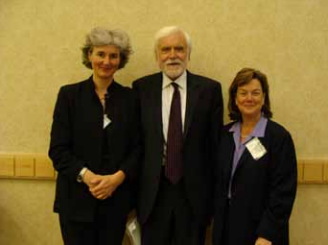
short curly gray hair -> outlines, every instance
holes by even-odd
[[[127,63],[132,52],[132,48],[131,46],[129,37],[125,31],[119,30],[108,30],[100,27],[96,27],[91,30],[86,36],[86,40],[84,45],[82,48],[82,63],[88,68],[92,69],[91,63],[88,57],[90,51],[92,51],[93,47],[97,46],[108,45],[113,45],[117,46],[120,50],[120,60],[119,69],[124,67]]]

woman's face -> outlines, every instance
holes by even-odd
[[[255,119],[259,119],[261,115],[261,111],[263,104],[264,106],[265,95],[263,92],[261,84],[258,79],[252,79],[248,84],[241,86],[237,88],[237,92],[235,102],[242,116],[242,118]]]
[[[91,63],[92,68],[94,73],[94,76],[101,79],[109,79],[113,78],[114,74],[118,69],[120,62],[120,51],[118,47],[113,45],[105,45],[103,46],[95,46],[89,53],[89,60]]]

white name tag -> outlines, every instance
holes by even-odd
[[[261,143],[259,139],[256,137],[246,143],[246,147],[250,153],[252,155],[253,159],[257,160],[261,158],[261,157],[267,153],[266,149],[265,148]]]
[[[103,128],[106,128],[111,122],[112,121],[108,118],[107,114],[104,114],[103,123]]]

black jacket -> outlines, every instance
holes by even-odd
[[[228,203],[227,198],[235,147],[233,136],[233,132],[229,132],[231,124],[224,127],[219,148],[216,175],[216,199],[215,206],[216,210],[214,222],[213,237],[215,245],[222,245],[222,236],[228,236],[229,243],[223,245],[254,245],[257,238],[262,237],[268,239],[275,245],[289,245],[288,227],[289,219],[292,209],[296,193],[297,183],[297,165],[294,145],[291,136],[287,130],[275,122],[268,120],[267,126],[265,132],[265,136],[258,138],[267,151],[266,155],[255,161],[246,148],[239,161],[232,180],[230,206]],[[228,224],[228,228],[223,226]]]
[[[104,203],[109,202],[117,208],[116,212],[121,215],[128,213],[134,200],[134,181],[137,174],[140,151],[139,134],[138,104],[133,90],[122,86],[115,82],[110,85],[108,89],[107,111],[112,122],[107,128],[103,130],[103,108],[96,94],[93,80],[89,79],[78,83],[64,86],[60,89],[54,112],[49,153],[54,166],[58,173],[54,211],[66,215],[69,219],[81,221],[92,221],[97,199],[92,196],[86,184],[77,182],[77,175],[84,166],[97,174],[111,174],[122,169],[127,176],[122,185],[118,187],[113,196],[101,202]],[[103,146],[109,154],[109,159],[103,162]],[[104,134],[107,134],[107,144],[103,145]]]

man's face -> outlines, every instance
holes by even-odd
[[[156,52],[157,61],[161,70],[172,80],[174,80],[181,76],[186,69],[188,61],[189,52],[186,40],[184,36],[181,32],[177,32],[170,35],[166,37],[160,39],[157,47]]]

